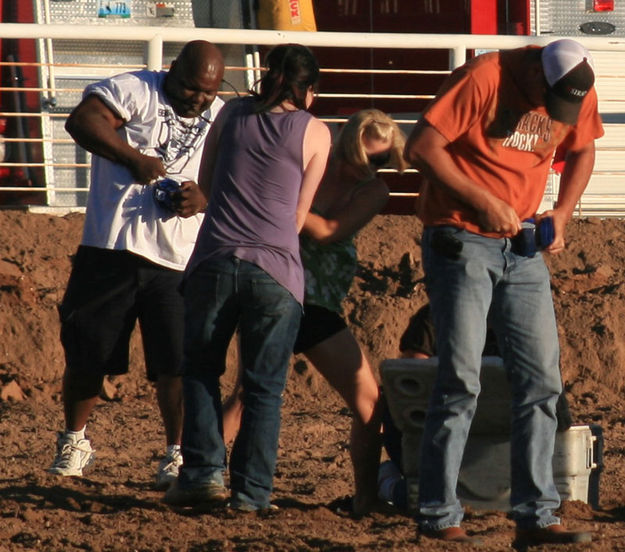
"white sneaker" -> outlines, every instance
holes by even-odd
[[[95,459],[95,452],[92,448],[89,439],[77,439],[64,433],[59,432],[57,442],[57,453],[52,465],[48,470],[49,473],[65,476],[83,476],[83,470],[92,464]]]
[[[155,486],[157,490],[166,490],[177,480],[180,466],[183,464],[183,460],[180,448],[170,451],[160,462],[156,478],[156,482]]]

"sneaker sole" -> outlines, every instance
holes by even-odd
[[[51,467],[46,470],[49,474],[58,475],[65,477],[79,477],[83,476],[83,472],[92,466],[95,460],[95,455],[93,452],[91,456],[85,465],[80,469],[76,470],[72,470],[64,468],[59,468]]]
[[[83,475],[83,470],[66,470],[58,468],[50,468],[45,471],[51,474],[66,477],[74,477]]]
[[[45,471],[51,474],[66,477],[82,477],[84,474],[85,468],[78,470],[67,470],[56,468],[50,468]]]

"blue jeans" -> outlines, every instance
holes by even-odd
[[[189,277],[184,287],[185,309],[185,341],[183,386],[185,411],[182,444],[183,463],[178,484],[183,488],[195,487],[212,481],[222,483],[226,460],[226,451],[223,439],[222,408],[219,378],[224,373],[227,348],[236,329],[239,331],[244,407],[240,430],[233,446],[230,461],[231,501],[234,507],[244,504],[259,508],[268,507],[276,461],[280,423],[280,410],[288,365],[299,326],[302,309],[293,296],[256,265],[234,258],[209,260],[198,266]]]
[[[511,386],[512,404],[511,439],[511,504],[513,517],[520,528],[545,527],[559,522],[552,512],[559,507],[560,499],[553,480],[552,463],[556,426],[555,406],[561,389],[558,337],[548,272],[540,252],[530,259],[510,252],[510,239],[488,238],[450,227],[425,228],[422,244],[423,260],[437,341],[439,368],[426,419],[421,449],[418,522],[422,528],[437,530],[459,525],[464,514],[456,495],[456,485],[464,449],[480,388],[479,374],[487,327],[487,316],[496,335]]]

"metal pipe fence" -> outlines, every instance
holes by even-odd
[[[353,111],[373,105],[391,113],[407,133],[418,118],[420,109],[435,94],[431,82],[438,82],[472,55],[490,50],[512,48],[532,44],[544,45],[556,37],[550,36],[512,36],[440,34],[297,32],[202,28],[95,26],[20,24],[0,23],[1,40],[32,40],[36,44],[37,59],[2,59],[0,71],[9,77],[0,84],[0,204],[39,203],[49,207],[72,208],[84,206],[89,182],[89,154],[75,145],[63,127],[69,112],[79,101],[86,84],[117,73],[145,68],[155,70],[167,68],[167,54],[189,40],[206,39],[220,45],[236,45],[260,49],[284,42],[299,42],[321,52],[336,49],[353,54],[354,62],[337,67],[322,61],[322,78],[330,84],[319,92],[319,117],[335,128]],[[625,210],[625,39],[592,37],[579,39],[595,56],[600,109],[606,128],[606,137],[597,142],[597,163],[590,184],[579,205],[578,214],[604,216],[623,216]],[[224,86],[220,94],[226,100],[252,86],[261,73],[260,56],[241,56],[240,60],[227,59],[226,80],[239,86]],[[362,66],[362,57],[356,55],[364,49],[369,51],[400,50],[410,61],[408,68]],[[390,179],[392,195],[398,202],[411,203],[418,194],[418,173],[412,169],[408,175]],[[445,67],[428,67],[427,52],[447,52]],[[551,174],[544,202],[552,202],[557,194],[558,176]],[[375,79],[376,86],[370,88],[359,85],[361,79]],[[392,171],[384,171],[384,176],[393,177]]]

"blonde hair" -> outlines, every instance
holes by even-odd
[[[403,156],[405,137],[395,121],[387,114],[377,109],[364,109],[353,114],[344,125],[337,136],[333,150],[333,156],[337,160],[353,166],[362,178],[374,178],[375,172],[370,166],[363,142],[363,138],[386,141],[391,141],[389,162],[385,166],[397,169],[401,174],[408,166]]]

